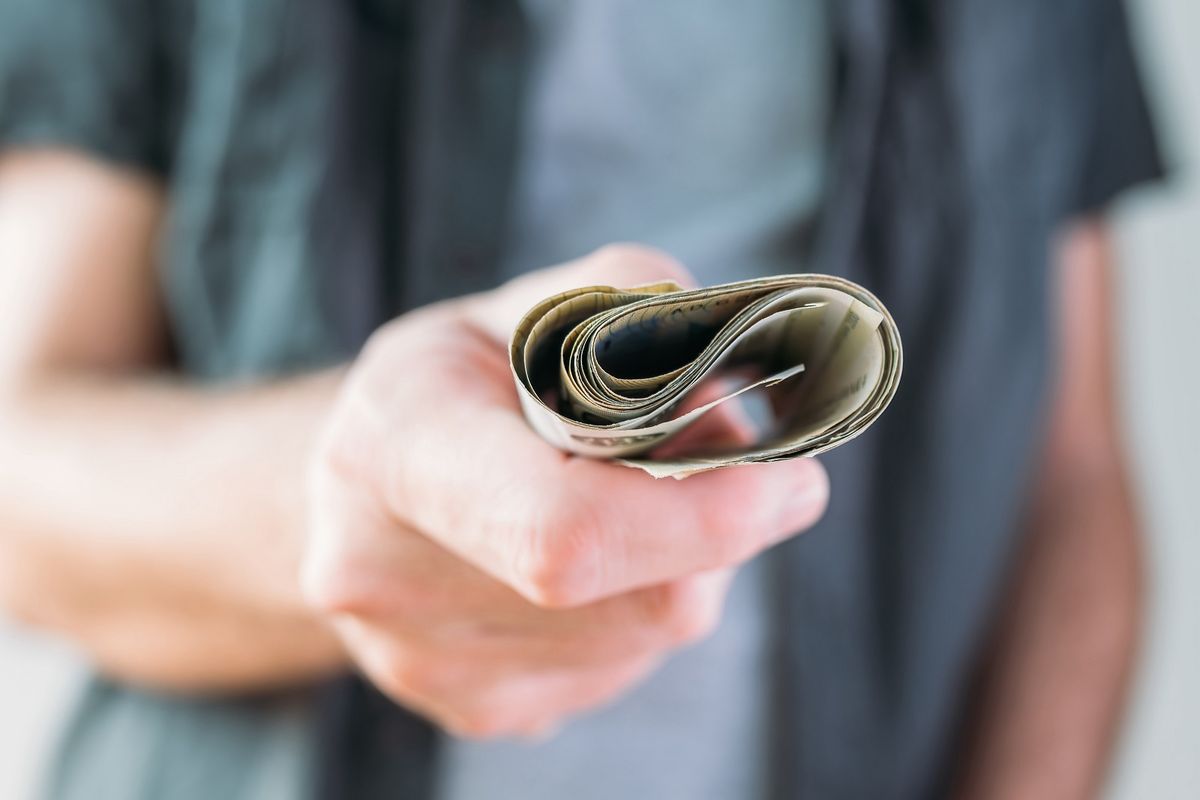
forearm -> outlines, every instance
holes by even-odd
[[[1097,796],[1120,715],[1137,642],[1141,607],[1140,555],[1134,515],[1126,483],[1120,475],[1108,474],[1045,486],[1032,518],[1032,525],[1009,595],[980,694],[962,791],[962,798],[1088,798]]]
[[[1078,224],[1064,237],[1059,256],[1059,374],[1029,513],[1029,526],[1017,558],[977,698],[960,797],[1070,800],[1095,796],[1100,788],[1136,650],[1142,607],[1141,543],[1116,410],[1112,331],[1111,248],[1102,224]]]
[[[340,376],[331,372],[264,387],[210,391],[155,378],[49,377],[32,382],[0,403],[0,598],[15,616],[67,635],[102,668],[128,680],[176,689],[239,689],[307,678],[339,666],[341,654],[332,637],[304,608],[296,581],[303,534],[303,485],[308,449]]]

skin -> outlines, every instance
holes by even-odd
[[[0,414],[0,600],[12,616],[70,637],[101,669],[127,680],[160,688],[196,691],[243,689],[309,679],[345,663],[338,640],[301,600],[296,584],[304,522],[304,466],[339,382],[336,375],[318,375],[287,383],[223,391],[189,386],[163,368],[166,336],[151,260],[163,206],[161,191],[148,181],[66,153],[29,153],[0,159]]]
[[[502,344],[521,311],[554,290],[599,282],[628,285],[687,274],[661,254],[625,245],[519,279],[492,292],[422,309],[382,327],[350,367],[252,388],[199,387],[170,372],[152,256],[165,200],[153,182],[66,152],[19,152],[0,159],[0,530],[0,600],[12,615],[75,640],[101,669],[134,683],[190,693],[237,690],[309,680],[350,664],[394,698],[456,733],[477,737],[540,732],[618,695],[676,649],[705,635],[717,623],[732,570],[762,550],[812,524],[823,510],[829,486],[816,460],[744,467],[658,482],[637,471],[562,455],[528,431],[517,408]],[[1115,428],[1111,388],[1107,248],[1101,228],[1073,230],[1061,254],[1062,370],[1023,555],[1005,602],[979,692],[959,793],[960,797],[1086,797],[1099,783],[1133,652],[1139,611],[1136,531]],[[733,412],[721,412],[696,436],[736,440],[749,434]]]
[[[503,342],[522,311],[550,292],[608,280],[631,285],[666,276],[686,281],[678,266],[652,251],[624,246],[603,250],[579,262],[519,279],[497,291],[411,313],[378,331],[349,373],[318,450],[311,485],[314,512],[303,582],[312,604],[329,614],[353,658],[380,688],[458,733],[481,736],[540,732],[568,715],[606,701],[652,669],[671,650],[706,635],[718,621],[732,568],[816,521],[825,507],[829,487],[820,464],[810,460],[710,473],[685,481],[659,481],[624,467],[565,455],[532,434],[519,411]],[[710,435],[739,436],[735,419],[710,421]],[[406,370],[421,380],[396,381]]]
[[[975,722],[967,751],[958,797],[985,800],[1095,797],[1100,794],[1106,763],[1119,723],[1136,652],[1143,608],[1143,564],[1137,516],[1121,440],[1115,395],[1111,241],[1102,224],[1078,224],[1063,237],[1058,255],[1059,369],[1056,394],[1028,516],[1028,529],[1018,556],[975,699]]]
[[[757,466],[683,482],[661,481],[619,466],[566,457],[533,435],[519,415],[503,341],[521,313],[549,292],[604,281],[627,284],[688,276],[669,258],[639,247],[608,248],[585,260],[516,281],[496,291],[424,309],[382,328],[350,368],[249,389],[191,386],[165,368],[162,317],[153,288],[152,252],[163,201],[154,185],[66,153],[40,153],[10,158],[0,167],[0,263],[33,267],[4,270],[4,293],[13,311],[0,322],[5,366],[0,407],[0,582],[5,603],[19,618],[66,633],[103,669],[125,680],[186,692],[251,688],[311,678],[349,663],[366,673],[394,698],[463,734],[496,735],[539,730],[573,712],[599,704],[634,681],[670,651],[704,635],[717,621],[731,569],[771,544],[811,525],[824,509],[829,487],[817,461]],[[710,419],[706,436],[726,439],[746,435],[739,420],[727,414]]]

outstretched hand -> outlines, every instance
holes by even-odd
[[[535,436],[521,416],[508,364],[506,341],[518,318],[534,303],[558,291],[591,284],[630,286],[670,278],[687,285],[693,281],[676,262],[650,249],[613,245],[567,265],[532,273],[490,292],[427,307],[379,329],[347,378],[312,466],[310,488],[311,529],[302,578],[311,603],[329,619],[363,672],[392,698],[461,735],[490,736],[541,732],[569,715],[607,702],[646,674],[670,652],[707,634],[717,624],[733,568],[815,522],[823,511],[829,491],[825,472],[814,459],[739,467],[697,475],[684,481],[658,480],[628,467],[565,455]],[[748,430],[733,408],[708,414],[699,435],[723,441],[746,439]]]

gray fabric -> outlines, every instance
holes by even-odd
[[[635,241],[662,247],[686,263],[702,283],[725,282],[758,275],[802,270],[803,242],[819,204],[832,88],[831,43],[822,0],[760,0],[734,5],[718,0],[679,0],[651,5],[630,0],[608,2],[525,0],[533,21],[534,50],[509,247],[502,264],[506,276],[571,259],[613,241]]]
[[[702,283],[719,283],[753,276],[804,271],[804,237],[818,208],[831,78],[829,33],[821,0],[758,0],[733,6],[724,0],[691,0],[650,5],[634,0],[605,2],[528,0],[534,47],[509,250],[502,263],[506,276],[564,261],[613,241],[638,241],[662,247],[687,264]],[[673,657],[653,679],[605,710],[570,722],[559,736],[538,745],[445,742],[438,774],[441,800],[646,797],[693,800],[760,797],[764,792],[770,695],[768,604],[762,565],[756,565],[735,583],[724,622],[709,642]]]
[[[814,531],[780,548],[767,566],[772,570],[770,797],[913,798],[940,796],[954,765],[972,667],[1013,546],[1052,369],[1046,255],[1056,226],[1073,214],[1100,209],[1121,189],[1159,175],[1160,167],[1119,0],[903,0],[841,0],[831,4],[838,60],[833,158],[813,251],[814,267],[863,281],[892,308],[906,340],[906,374],[892,408],[868,434],[825,458],[835,486],[828,516]],[[67,144],[158,176],[170,190],[172,217],[162,259],[180,368],[202,379],[257,378],[352,354],[370,328],[406,307],[495,284],[500,276],[527,49],[526,30],[513,0],[0,0],[0,142]],[[273,724],[286,712],[246,697],[214,700],[159,697],[96,680],[105,702],[82,705],[58,764],[58,787],[100,785],[113,800],[200,800],[206,778],[230,800],[280,800],[260,783],[259,749],[230,743],[275,741],[322,774],[322,798],[425,798],[429,728],[348,678],[317,720],[307,703],[300,723],[321,736],[318,752]]]
[[[613,705],[569,722],[556,736],[542,743],[507,742],[479,743],[444,741],[439,761],[435,797],[439,800],[609,800],[613,798],[654,798],[658,800],[750,800],[763,796],[768,782],[764,724],[769,717],[769,648],[769,617],[764,606],[764,567],[756,562],[739,574],[730,592],[725,619],[712,638],[674,656],[660,671]]]

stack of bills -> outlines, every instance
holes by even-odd
[[[624,289],[605,286],[583,287],[548,298],[525,313],[510,342],[511,366],[525,416],[535,431],[560,449],[584,456],[617,460],[658,477],[680,477],[718,467],[815,455],[842,444],[865,430],[882,412],[896,392],[902,369],[902,345],[893,319],[877,298],[853,282],[831,276],[799,273],[689,290],[669,282]],[[716,407],[754,390],[765,393],[774,416],[756,443],[735,449],[718,447],[656,460],[654,451]],[[703,385],[705,402],[696,403],[694,393]]]

